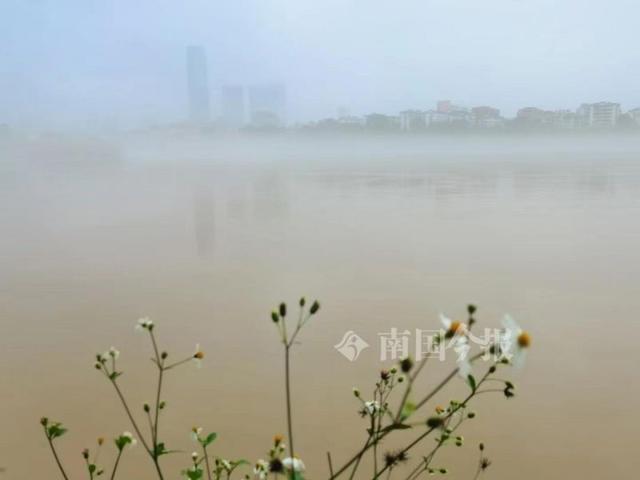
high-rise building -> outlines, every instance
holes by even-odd
[[[244,126],[245,122],[245,95],[243,86],[233,85],[227,85],[222,87],[221,92],[221,119],[224,126],[230,128],[240,128]]]
[[[207,63],[206,52],[202,46],[187,46],[187,70],[188,92],[189,120],[195,124],[203,124],[209,122],[211,118]]]
[[[601,128],[615,127],[621,114],[621,109],[620,104],[609,102],[597,102],[599,103],[587,104],[582,104],[577,111],[577,115],[581,126]]]
[[[283,127],[286,123],[285,111],[286,105],[286,90],[284,85],[279,84],[253,86],[249,88],[249,103],[250,121],[252,126],[262,128]]]

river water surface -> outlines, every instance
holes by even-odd
[[[96,162],[91,149],[70,154],[19,146],[5,147],[0,172],[0,307],[0,378],[2,382],[0,453],[1,479],[55,478],[57,474],[37,421],[43,415],[64,421],[71,431],[58,445],[74,478],[82,476],[81,448],[94,446],[95,437],[131,430],[108,382],[93,369],[93,356],[115,344],[121,351],[122,385],[136,413],[155,396],[149,340],[133,328],[139,316],[155,320],[159,341],[175,360],[191,353],[198,342],[207,354],[201,370],[189,364],[166,378],[166,408],[161,429],[169,448],[185,451],[166,460],[168,472],[187,466],[192,425],[219,432],[213,454],[253,461],[265,455],[274,433],[285,433],[282,353],[269,311],[283,299],[294,305],[300,295],[321,300],[322,310],[302,332],[293,351],[295,441],[313,479],[327,476],[326,453],[329,449],[337,466],[364,441],[366,422],[358,417],[352,385],[369,392],[380,367],[379,335],[391,330],[439,329],[438,312],[463,319],[467,302],[478,304],[480,327],[497,327],[507,311],[532,333],[533,346],[525,366],[514,374],[518,395],[512,400],[486,395],[474,405],[479,417],[464,430],[466,446],[448,449],[437,462],[461,479],[473,477],[479,440],[486,442],[493,478],[633,478],[640,432],[638,354],[640,294],[640,141],[628,138],[596,139],[396,139],[207,141],[127,141]],[[333,349],[347,331],[354,331],[371,345],[352,363]],[[123,478],[154,478],[140,447],[123,460]],[[418,391],[426,391],[450,370],[454,360],[428,367]],[[437,401],[463,396],[466,386],[457,378],[450,393]],[[434,444],[429,440],[413,456],[417,459]],[[104,466],[110,466],[112,452],[103,452]]]

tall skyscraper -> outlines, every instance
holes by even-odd
[[[240,128],[244,126],[245,122],[245,95],[243,86],[233,85],[227,85],[222,87],[221,92],[221,105],[222,123],[229,128]]]
[[[188,88],[189,120],[195,124],[203,124],[209,122],[211,118],[207,63],[206,52],[202,46],[187,46],[187,72]]]
[[[249,88],[249,97],[250,119],[252,125],[256,127],[283,127],[286,123],[285,113],[286,99],[286,93],[285,86],[281,84],[270,84],[253,86]]]

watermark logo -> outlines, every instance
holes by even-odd
[[[338,344],[334,345],[335,349],[351,362],[356,361],[362,351],[369,347],[369,344],[353,331],[347,331],[344,335],[342,339]]]

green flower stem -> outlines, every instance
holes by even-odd
[[[129,419],[131,423],[143,446],[148,453],[153,456],[153,453],[149,447],[140,430],[137,424],[121,391],[115,379],[111,379],[107,373],[107,376],[110,380],[120,400]]]
[[[123,450],[121,449],[118,450],[118,454],[117,456],[113,467],[111,477],[110,475],[110,480],[114,480],[116,473],[122,454]]]
[[[484,375],[478,383],[476,387],[455,410],[453,410],[445,417],[445,421],[452,417],[451,416],[462,408],[476,395],[478,387],[483,384],[487,377],[491,374],[490,368]],[[419,443],[431,433],[435,430],[436,427],[429,429],[420,435],[405,447],[398,453],[402,454],[407,453],[409,450]],[[389,469],[390,465],[386,465],[377,473],[376,473],[372,480],[375,480],[380,477],[383,473]]]
[[[361,457],[374,445],[368,440],[361,449],[333,474],[329,478],[329,480],[334,480],[344,473],[352,465],[357,462],[359,464]],[[421,407],[431,399],[455,377],[458,372],[458,368],[455,368],[428,394],[416,405],[416,410]],[[388,435],[392,430],[383,431],[375,441],[378,442]],[[485,352],[480,352],[470,359],[471,363],[484,355]]]
[[[155,415],[155,420],[153,424],[153,432],[152,439],[153,447],[152,456],[154,464],[160,480],[164,480],[164,478],[159,464],[158,445],[159,420],[160,402],[164,372],[164,360],[159,351],[153,330],[150,329],[149,332],[156,360],[156,364],[159,370],[158,377],[158,382],[156,394]]]
[[[52,440],[48,434],[45,426],[45,434],[47,437],[48,442],[53,455],[59,469],[62,475],[65,480],[69,480],[69,479],[60,460]]]
[[[208,480],[211,480],[211,470],[209,462],[208,454],[207,452],[206,445],[202,445],[206,469],[207,471],[207,476]]]
[[[293,460],[294,456],[294,444],[292,418],[290,376],[290,350],[291,344],[287,343],[285,346],[285,377],[286,399],[287,420],[289,441],[289,445],[290,455]],[[294,479],[294,473],[292,467],[290,478]]]

